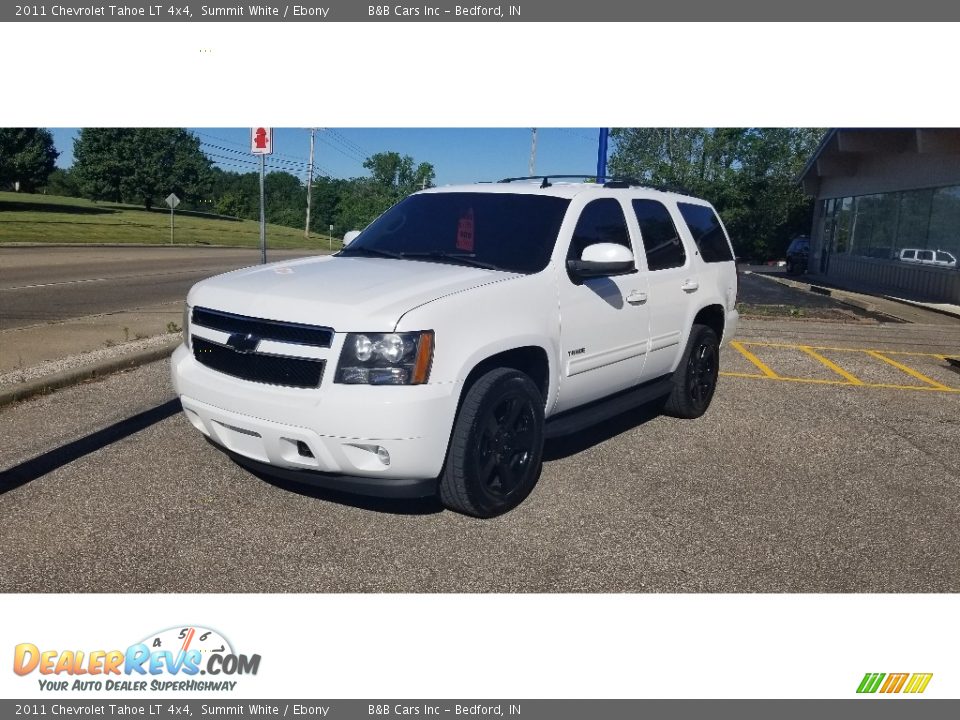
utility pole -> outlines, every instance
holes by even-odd
[[[600,128],[598,142],[597,178],[596,179],[598,184],[603,184],[607,171],[608,136],[609,132],[609,128]]]
[[[313,172],[314,168],[314,153],[316,128],[310,128],[310,155],[308,167],[307,198],[305,232],[304,237],[309,239],[311,207]]]
[[[532,128],[531,150],[528,175],[533,176],[535,172],[536,153],[537,137],[537,128]]]

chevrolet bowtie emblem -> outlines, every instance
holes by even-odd
[[[233,333],[227,341],[227,345],[240,353],[251,353],[256,350],[261,338],[249,333]]]

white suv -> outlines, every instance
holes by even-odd
[[[252,469],[338,490],[391,497],[419,497],[437,494],[446,507],[482,518],[497,515],[518,504],[537,483],[545,438],[569,434],[640,404],[661,400],[666,413],[685,418],[698,418],[709,406],[717,383],[720,341],[732,337],[737,325],[737,278],[730,241],[713,207],[704,200],[643,187],[631,182],[555,183],[549,177],[430,189],[410,196],[385,212],[338,254],[250,267],[199,282],[188,294],[183,342],[172,358],[172,379],[190,423],[240,463]]]
[[[953,268],[957,267],[957,258],[949,252],[938,250],[912,249],[902,249],[899,254],[899,259],[904,262],[915,263]]]

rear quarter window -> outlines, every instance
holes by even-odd
[[[718,217],[711,207],[686,203],[678,203],[678,208],[690,231],[704,261],[709,263],[731,261],[733,260],[731,248]]]

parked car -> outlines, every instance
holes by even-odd
[[[205,280],[190,289],[184,316],[184,342],[172,357],[172,381],[191,424],[243,465],[268,474],[340,490],[391,497],[438,496],[446,507],[481,518],[499,514],[521,502],[538,480],[545,437],[570,434],[643,403],[659,400],[668,414],[695,419],[707,411],[717,385],[721,344],[737,330],[737,277],[731,244],[713,207],[704,200],[619,181],[604,183],[556,183],[539,178],[424,190],[390,208],[335,255],[255,266]]]
[[[786,255],[786,266],[788,274],[801,274],[806,272],[808,267],[809,252],[810,240],[808,236],[798,236],[791,241],[788,247]]]
[[[905,262],[936,266],[953,268],[957,268],[957,259],[952,253],[940,250],[914,249],[906,248],[908,249],[901,249],[898,256],[901,261]]]

